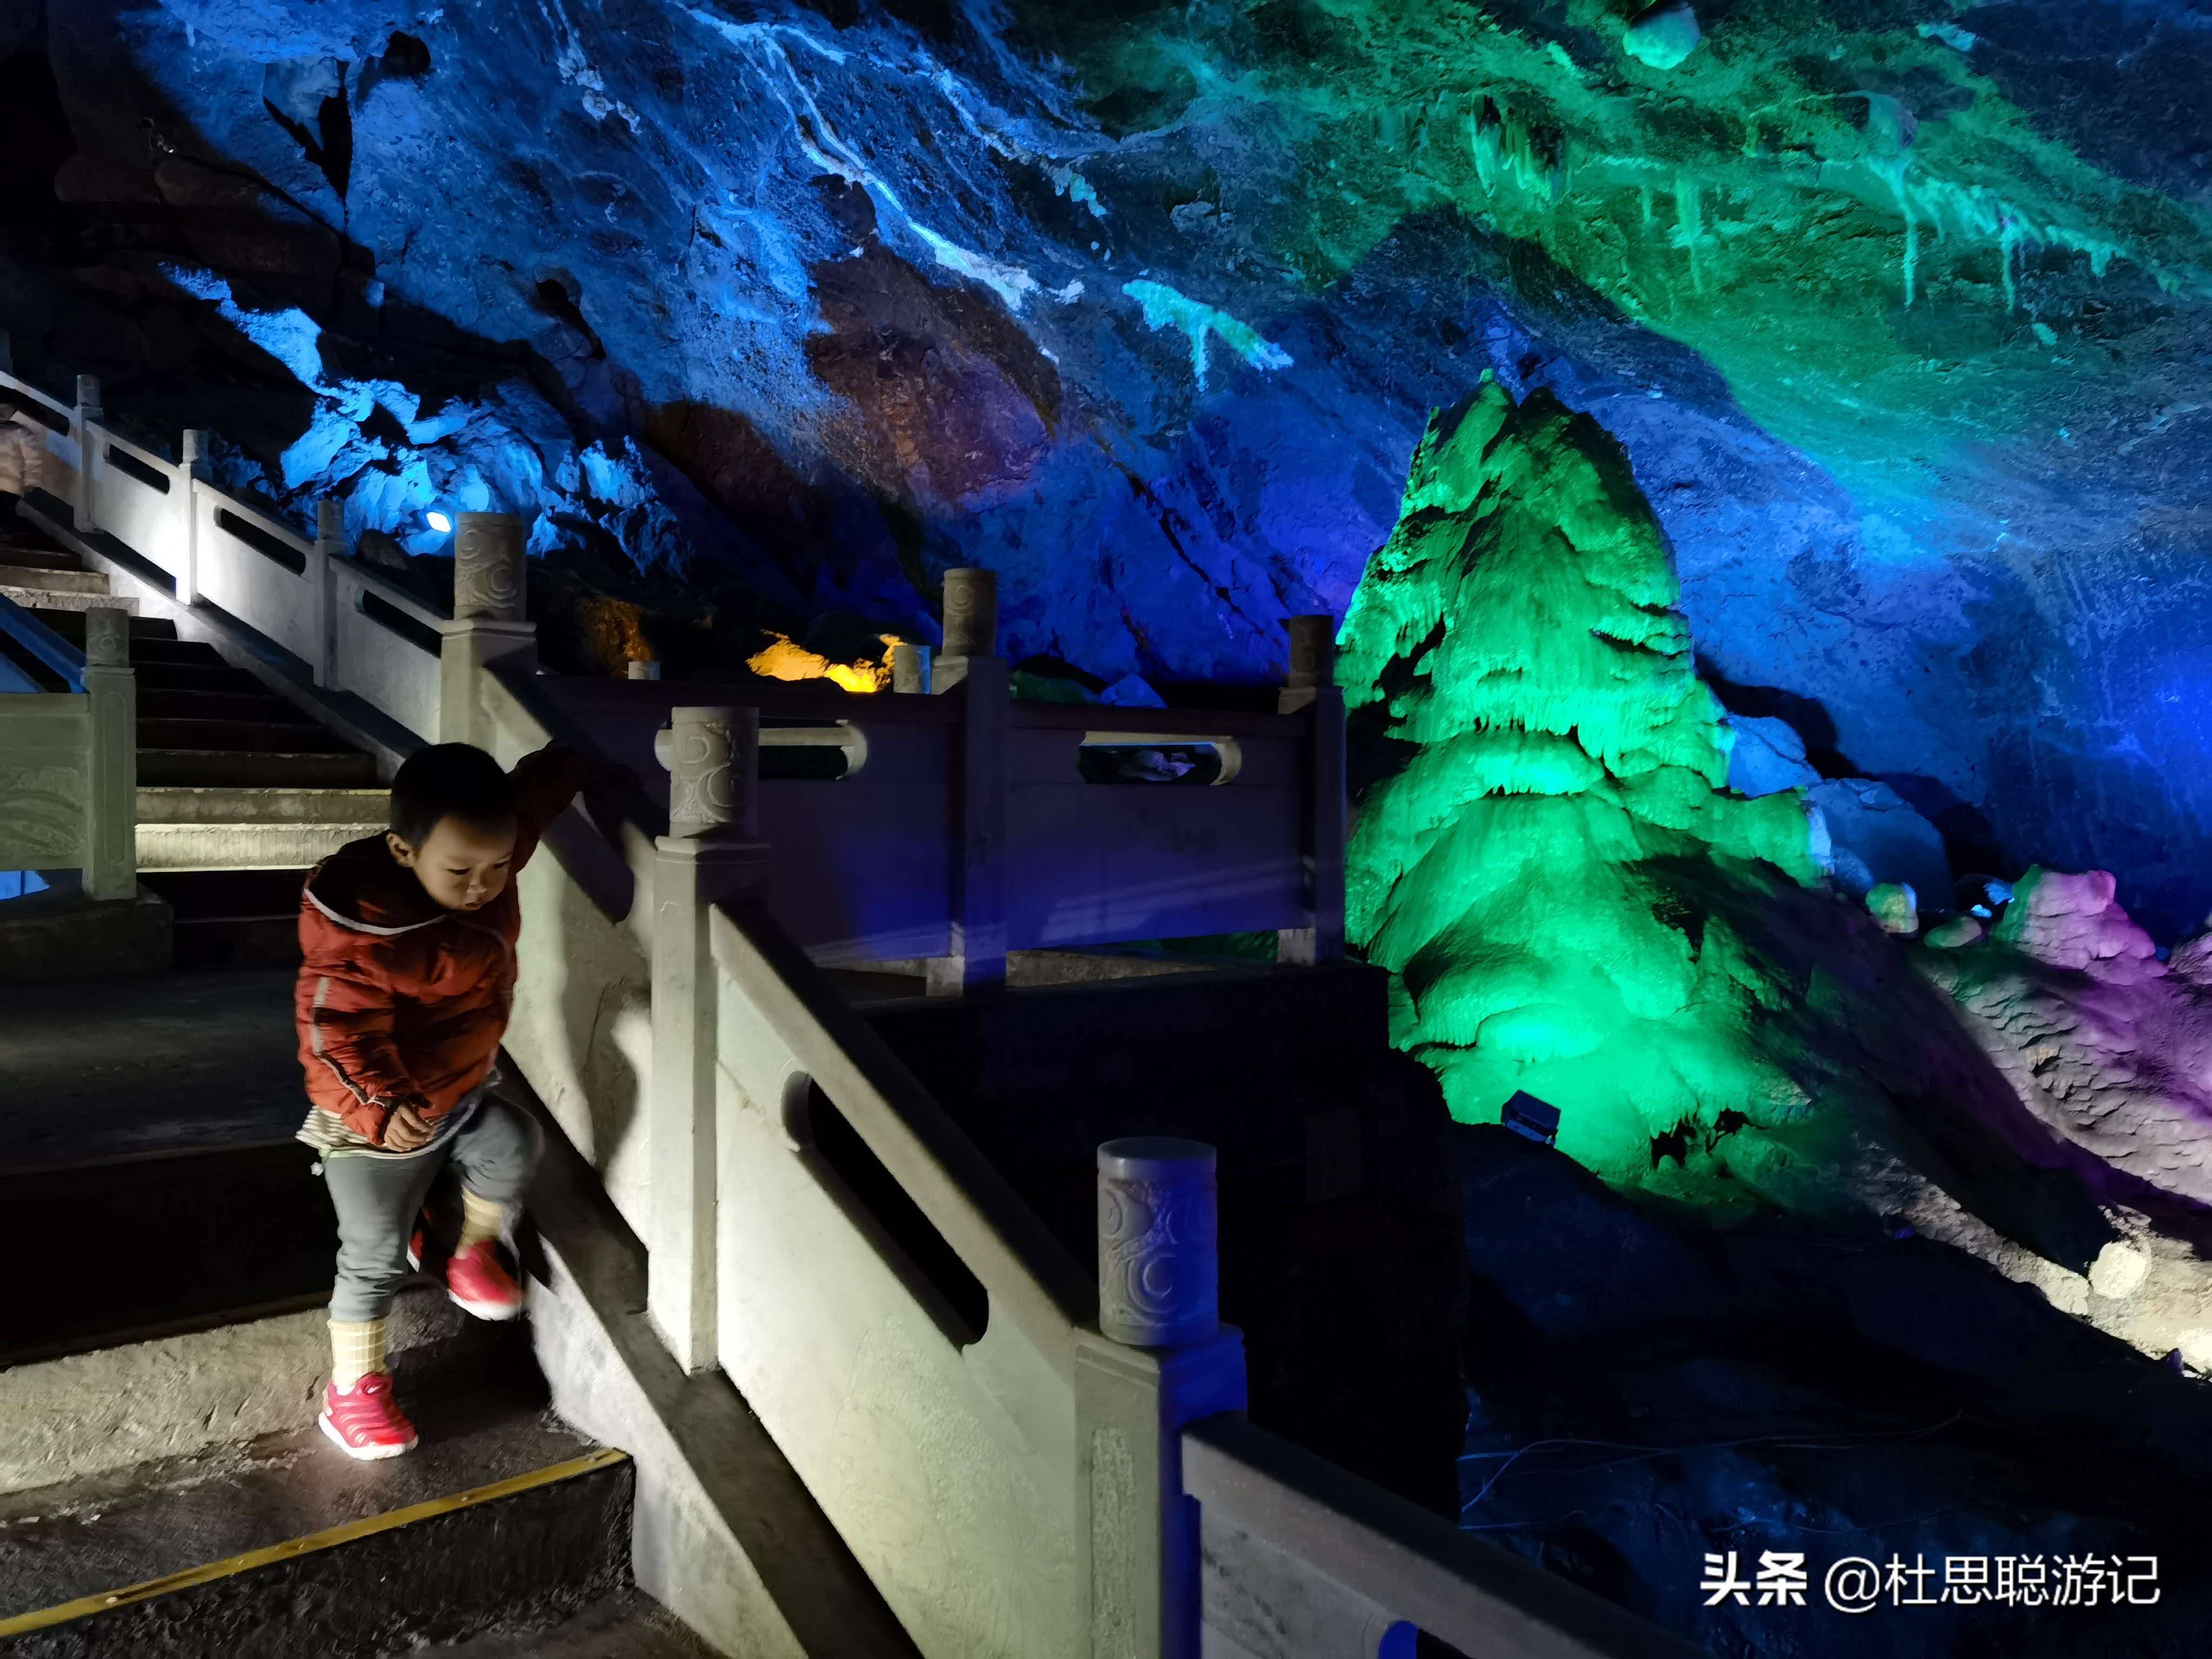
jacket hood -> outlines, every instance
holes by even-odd
[[[343,928],[374,934],[395,934],[434,922],[447,914],[423,890],[413,873],[394,860],[381,835],[348,842],[311,872],[305,891],[308,904]]]

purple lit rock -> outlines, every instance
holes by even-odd
[[[2116,878],[2102,870],[2066,874],[2035,866],[2015,886],[2013,900],[1995,931],[1995,939],[2053,967],[2081,969],[2110,983],[2130,983],[2164,974],[2153,941],[2115,901]]]
[[[1952,994],[1966,1027],[2029,1111],[2047,1129],[2147,1188],[2200,1204],[2212,1203],[2212,945],[2200,939],[2181,947],[2172,965],[2158,961],[2152,940],[2113,899],[2114,878],[2106,872],[2063,872],[2031,868],[1987,946],[1968,952],[1929,953],[1919,958],[1923,973]]]

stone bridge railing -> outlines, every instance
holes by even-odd
[[[292,668],[300,680],[321,689],[355,695],[405,733],[424,742],[439,738],[446,636],[475,633],[468,619],[457,623],[346,551],[340,502],[319,503],[319,534],[311,541],[280,519],[223,489],[204,475],[208,434],[187,429],[173,463],[106,427],[98,380],[80,376],[76,404],[64,405],[13,375],[0,372],[0,398],[14,407],[0,434],[7,447],[0,460],[34,514],[115,563],[123,585],[144,589],[148,599],[234,624],[230,631]],[[474,521],[500,516],[461,514],[464,543]]]
[[[647,1311],[684,1367],[726,1370],[922,1652],[935,1659],[1136,1659],[1409,1653],[1419,1626],[1474,1652],[1530,1659],[1669,1652],[1665,1637],[1245,1426],[1242,1339],[1213,1320],[1211,1154],[1184,1143],[1113,1143],[1101,1151],[1098,1270],[1076,1262],[827,980],[817,960],[930,959],[942,989],[983,989],[1001,977],[1010,948],[1270,928],[1291,961],[1335,955],[1342,931],[1342,728],[1322,618],[1295,630],[1291,681],[1272,713],[1118,712],[1012,702],[989,637],[988,583],[957,582],[933,696],[748,687],[743,708],[696,706],[698,687],[541,677],[523,607],[520,525],[493,515],[462,518],[454,617],[444,617],[346,558],[331,508],[314,542],[103,428],[90,387],[72,410],[0,376],[38,440],[43,487],[70,502],[79,541],[172,607],[216,608],[324,690],[357,696],[413,737],[472,740],[507,763],[561,736],[629,763],[648,790],[596,825],[571,811],[520,879],[526,939],[507,1050],[647,1247]],[[1212,787],[1089,782],[1085,751],[1127,752],[1210,748]],[[713,1575],[664,1558],[647,1589],[737,1650]],[[842,750],[845,777],[762,777],[762,747]],[[90,753],[91,692],[54,698],[61,738]],[[911,651],[899,677],[922,689]]]

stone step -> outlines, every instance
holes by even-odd
[[[172,905],[173,964],[193,981],[226,969],[295,969],[301,958],[298,935],[301,890],[307,872],[305,866],[294,868],[198,868],[176,872],[142,871],[142,881]],[[297,1090],[296,1060],[293,1060],[292,1090]],[[289,1057],[289,1000],[285,1036]]]
[[[0,534],[0,563],[48,570],[81,570],[84,568],[78,556],[57,548],[50,540],[18,525]]]
[[[10,549],[0,548],[0,586],[11,591],[27,589],[49,596],[57,593],[90,593],[106,595],[111,592],[109,578],[103,573],[42,565],[31,567],[15,563]]]
[[[81,1474],[109,1455],[90,1442],[79,1445],[70,1437],[108,1431],[55,1423],[39,1427],[7,1404],[37,1361],[231,1321],[247,1312],[308,1304],[329,1293],[337,1233],[312,1149],[289,1138],[307,1114],[295,1065],[291,1079],[294,1104],[276,1139],[128,1154],[37,1170],[13,1161],[0,1182],[0,1247],[38,1258],[40,1268],[10,1288],[0,1358],[0,1419],[9,1425],[0,1446],[0,1492],[61,1477],[40,1468]],[[228,1067],[201,1066],[204,1090],[219,1095]],[[169,1404],[152,1397],[142,1403],[149,1425],[161,1420]],[[173,1448],[142,1450],[128,1459],[168,1455]],[[98,1213],[107,1225],[87,1229],[81,1218]],[[115,1055],[111,1066],[150,1057]],[[290,1008],[274,1010],[289,1026]],[[95,1364],[84,1376],[109,1374]]]
[[[368,787],[376,781],[374,757],[357,751],[262,751],[149,746],[142,726],[137,761],[140,787],[191,787],[348,788]]]
[[[159,1153],[274,1146],[275,1176],[286,1178],[284,1144],[306,1115],[294,1014],[297,973],[273,967],[252,972],[189,974],[160,972],[92,986],[52,981],[11,986],[0,1000],[0,1183],[15,1171],[79,1168]],[[182,914],[207,914],[213,907],[178,902],[194,890],[235,906],[242,890],[266,910],[300,906],[299,879],[154,878],[145,884]],[[326,1202],[309,1176],[293,1213],[319,1220],[313,1206]],[[252,1294],[265,1300],[317,1287],[313,1279],[264,1286]],[[210,1247],[215,1265],[228,1267],[231,1245],[221,1240]],[[27,1304],[12,1285],[5,1294],[11,1314]],[[134,1263],[121,1288],[131,1296],[141,1274]],[[282,1265],[257,1255],[254,1270]],[[39,1198],[34,1182],[16,1196]]]
[[[628,1587],[634,1471],[623,1454],[583,1440],[550,1414],[522,1328],[508,1327],[498,1347],[425,1365],[437,1345],[412,1344],[394,1352],[396,1389],[422,1438],[416,1450],[396,1459],[360,1464],[347,1458],[312,1426],[328,1358],[319,1312],[306,1340],[273,1345],[265,1328],[228,1346],[210,1377],[173,1354],[161,1380],[210,1397],[216,1418],[232,1397],[269,1401],[283,1428],[126,1469],[112,1469],[0,1499],[9,1550],[0,1559],[0,1638],[11,1655],[324,1656],[344,1659],[445,1646],[483,1633],[558,1624]],[[67,1411],[98,1410],[106,1397],[96,1392],[68,1402]],[[192,1340],[210,1351],[228,1332]]]
[[[152,660],[134,650],[132,665],[143,700],[148,692],[156,690],[218,691],[265,694],[266,688],[250,673],[222,662]]]
[[[496,1628],[452,1647],[438,1650],[443,1659],[711,1659],[715,1651],[643,1592],[633,1589],[618,1591],[572,1618],[548,1629],[523,1631]]]
[[[287,726],[307,724],[296,707],[254,682],[245,686],[220,689],[140,685],[137,702],[139,719],[200,720],[254,721]]]
[[[317,863],[351,841],[384,833],[388,822],[381,809],[373,816],[346,822],[306,822],[262,823],[161,823],[141,817],[136,834],[137,866],[143,874],[204,871],[299,870]],[[374,796],[380,804],[387,799],[380,791]]]
[[[387,812],[389,792],[380,788],[141,787],[137,795],[139,822],[176,826],[250,826],[385,824]]]
[[[96,608],[119,609],[136,616],[139,602],[134,596],[114,596],[104,592],[73,592],[25,586],[0,580],[0,592],[23,607],[45,611],[78,611]]]
[[[137,721],[138,743],[142,749],[291,754],[352,753],[342,738],[303,718],[281,723],[264,719],[173,718],[142,713]]]
[[[173,621],[165,617],[137,615],[133,599],[130,605],[133,611],[128,629],[134,664],[147,644],[175,648],[179,646]],[[82,611],[84,607],[70,605],[45,595],[32,607],[40,611],[41,620],[57,633],[82,647],[85,632]],[[210,647],[186,647],[214,654]]]

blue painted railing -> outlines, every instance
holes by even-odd
[[[81,651],[41,621],[38,617],[4,594],[0,592],[0,633],[13,640],[35,659],[61,678],[70,692],[84,691],[84,658]],[[42,690],[14,664],[0,655],[0,691],[36,692]]]

